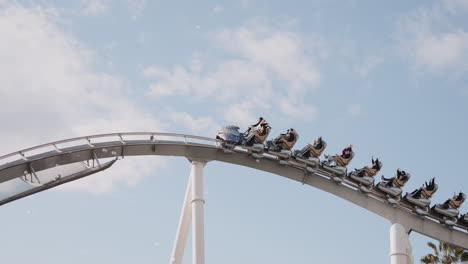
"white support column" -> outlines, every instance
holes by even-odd
[[[192,208],[191,204],[192,194],[192,177],[190,176],[188,182],[182,209],[177,232],[170,263],[173,264],[182,264],[182,261],[186,244],[192,216]]]
[[[413,264],[413,259],[411,246],[408,235],[407,231],[403,225],[396,223],[391,226],[390,233],[390,252],[391,264]]]
[[[191,165],[191,169],[192,191],[191,190],[192,198],[192,252],[193,264],[205,264],[205,258],[204,235],[204,204],[205,202],[203,192],[204,187],[203,184],[203,169],[207,162],[192,161]]]

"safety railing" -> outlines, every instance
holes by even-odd
[[[24,149],[1,156],[0,157],[0,166],[11,161],[20,159],[27,160],[31,156],[53,150],[59,153],[62,151],[61,145],[67,145],[66,147],[78,146],[80,145],[87,144],[93,148],[93,143],[99,143],[96,139],[112,138],[116,141],[120,141],[122,144],[126,144],[126,138],[131,137],[137,137],[130,140],[134,140],[141,139],[152,140],[156,142],[162,138],[166,140],[173,139],[180,139],[178,140],[174,140],[187,144],[191,143],[196,144],[202,144],[199,142],[208,143],[208,145],[216,146],[217,139],[198,136],[182,134],[158,132],[127,132],[123,133],[115,133],[101,134],[79,137],[56,141]],[[72,144],[80,142],[82,144]]]

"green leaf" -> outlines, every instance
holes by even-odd
[[[427,245],[433,249],[435,254],[436,255],[438,256],[439,255],[439,251],[434,243],[430,242],[428,242]]]
[[[468,251],[466,251],[461,255],[460,260],[463,262],[468,262]]]

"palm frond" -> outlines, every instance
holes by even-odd
[[[424,256],[420,259],[421,262],[427,264],[453,264],[457,263],[461,264],[464,263],[468,264],[468,251],[462,248],[446,243],[440,240],[437,246],[433,242],[428,242],[427,245],[432,248],[435,254],[428,254]]]
[[[439,251],[437,247],[434,243],[430,242],[428,242],[427,245],[433,249],[436,256],[440,255],[439,254]],[[439,247],[440,249],[440,245],[439,243]]]
[[[462,253],[460,259],[462,262],[468,262],[468,251],[466,251]]]
[[[439,258],[437,256],[430,254],[427,255],[421,258],[421,262],[425,263],[426,264],[434,264],[439,263]]]

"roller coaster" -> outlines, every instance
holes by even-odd
[[[468,223],[466,214],[461,216],[458,221],[447,223],[446,219],[435,213],[421,214],[415,211],[414,206],[403,199],[395,203],[389,202],[388,196],[375,188],[363,189],[361,184],[349,177],[336,178],[336,173],[328,168],[321,162],[312,168],[306,159],[287,160],[281,152],[265,149],[261,151],[252,151],[252,147],[232,146],[228,148],[218,139],[180,134],[148,132],[131,132],[94,135],[57,141],[14,152],[0,157],[0,185],[9,185],[8,191],[0,194],[0,206],[34,194],[111,168],[114,163],[127,156],[146,156],[153,155],[186,157],[191,163],[191,171],[171,259],[172,264],[181,264],[190,225],[192,224],[193,264],[205,264],[204,235],[204,227],[203,168],[207,162],[219,161],[247,167],[275,174],[319,189],[335,195],[386,219],[392,223],[390,234],[390,255],[392,264],[412,263],[412,254],[408,236],[411,231],[461,247],[468,250]]]

